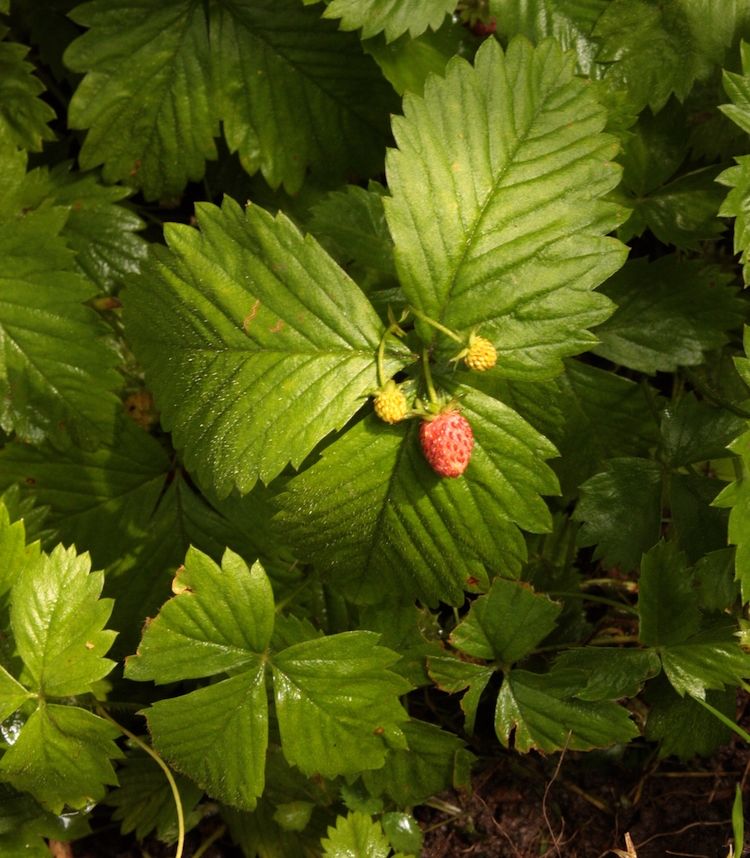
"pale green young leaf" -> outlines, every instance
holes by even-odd
[[[428,27],[437,30],[443,23],[447,15],[455,10],[455,0],[415,0],[406,4],[398,0],[330,0],[323,13],[323,17],[331,19],[340,19],[339,27],[343,30],[349,31],[361,29],[361,38],[367,39],[381,32],[385,33],[386,40],[390,42],[407,32],[414,38],[423,33]]]
[[[39,97],[45,87],[35,74],[33,65],[25,59],[30,48],[7,40],[8,28],[0,23],[0,150],[7,147],[16,147],[32,151],[40,151],[44,140],[53,140],[55,136],[47,124],[56,117],[54,110]]]
[[[114,742],[120,731],[104,720],[85,710],[75,707],[50,704],[39,707],[27,720],[14,744],[8,748],[0,761],[0,779],[9,782],[17,789],[29,792],[46,808],[56,814],[60,813],[65,805],[75,808],[82,808],[103,798],[107,785],[117,784],[117,780],[110,760],[123,756]]]
[[[523,0],[489,0],[489,12],[496,19],[497,32],[508,38],[522,33],[535,44],[547,37],[554,37],[564,49],[574,51],[578,70],[587,76],[593,68],[598,46],[591,34],[596,22],[607,6],[609,0]]]
[[[418,805],[430,797],[454,786],[454,775],[457,757],[463,755],[472,760],[473,756],[465,749],[463,741],[453,733],[442,731],[437,725],[411,719],[402,726],[409,748],[390,750],[383,767],[363,773],[362,779],[370,795],[375,796],[386,794],[401,807]]]
[[[26,700],[33,696],[24,686],[20,684],[0,665],[0,723],[18,710]]]
[[[74,270],[74,258],[60,235],[68,216],[62,208],[47,208],[16,219],[15,212],[0,209],[0,221],[7,219],[0,230],[0,258],[4,259],[0,282],[3,300],[0,304],[0,391],[4,400],[0,412],[0,424],[6,432],[15,430],[22,439],[39,442],[45,435],[60,441],[69,436],[79,444],[91,446],[112,429],[117,401],[111,391],[121,386],[121,378],[115,370],[116,356],[102,341],[106,328],[94,312],[82,304],[92,295],[92,286]]]
[[[466,693],[461,697],[461,708],[465,716],[465,728],[468,735],[473,734],[477,709],[482,695],[488,683],[495,672],[495,667],[464,661],[452,655],[430,656],[428,660],[428,672],[438,688],[449,693],[455,694],[466,689]]]
[[[105,186],[93,175],[81,175],[72,171],[70,163],[65,162],[52,168],[41,167],[29,172],[15,194],[15,208],[20,212],[49,205],[65,207],[69,214],[60,234],[75,253],[76,268],[104,292],[111,292],[121,285],[127,275],[137,272],[147,252],[147,243],[136,233],[144,227],[143,221],[134,212],[118,204],[132,193],[124,186]]]
[[[498,660],[506,666],[516,662],[533,650],[554,628],[561,606],[544,595],[535,593],[529,585],[516,581],[510,581],[498,578],[493,583],[490,592],[474,601],[467,616],[452,632],[450,639],[452,645],[468,655],[488,660]]]
[[[684,554],[678,550],[674,543],[661,541],[644,555],[641,564],[638,608],[640,621],[639,638],[646,646],[661,647],[683,642],[698,630],[701,617],[698,605],[698,595]]]
[[[74,548],[66,549],[59,545],[50,555],[43,555],[23,568],[11,592],[11,626],[19,655],[25,664],[22,678],[34,690],[46,696],[63,697],[91,692],[95,683],[111,671],[115,663],[103,656],[111,648],[116,632],[103,629],[112,611],[112,599],[99,599],[103,584],[103,572],[91,572],[89,555],[76,555]]]
[[[7,592],[12,586],[23,566],[27,557],[25,528],[23,521],[12,522],[7,508],[4,503],[0,503],[0,596]]]
[[[149,756],[141,753],[129,755],[117,770],[119,786],[109,792],[104,802],[115,809],[112,815],[113,820],[121,822],[121,834],[135,833],[139,841],[155,831],[157,837],[167,843],[173,843],[177,838],[178,830],[177,815],[174,796],[162,770]],[[203,795],[203,791],[188,779],[176,774],[175,778],[188,832],[201,818],[194,811],[195,806]]]
[[[495,731],[502,744],[508,748],[512,732],[515,750],[525,753],[532,749],[548,752],[564,749],[585,750],[627,742],[638,735],[638,729],[630,718],[627,710],[614,702],[604,701],[585,701],[577,698],[575,683],[569,682],[566,674],[537,674],[515,669],[506,676],[499,694],[495,714]],[[573,671],[577,678],[580,672]]]
[[[384,833],[380,822],[375,821],[368,815],[359,811],[350,812],[346,817],[339,816],[335,826],[328,827],[328,837],[322,840],[324,858],[387,858],[391,853],[390,845]]]
[[[675,254],[649,262],[645,257],[632,260],[607,282],[603,290],[619,307],[611,318],[595,329],[600,342],[593,352],[614,362],[646,373],[673,372],[680,366],[691,366],[703,363],[705,351],[719,348],[727,342],[727,331],[739,326],[743,317],[743,307],[731,278],[717,267],[704,264],[701,260],[681,261]]]
[[[738,637],[736,624],[732,621],[721,620],[678,643],[660,648],[660,653],[664,671],[673,687],[680,695],[688,694],[704,700],[707,689],[722,690],[725,686],[734,687],[750,675],[750,655],[741,648]]]
[[[554,454],[554,447],[513,411],[497,400],[471,388],[446,382],[444,386],[460,399],[462,411],[473,427],[475,444],[467,472],[459,479],[442,479],[433,472],[425,460],[420,447],[416,422],[390,428],[373,416],[359,422],[325,451],[320,461],[288,483],[278,502],[282,510],[278,520],[293,545],[327,570],[328,576],[345,587],[348,598],[367,603],[378,602],[387,594],[400,593],[432,604],[440,600],[459,605],[465,588],[477,583],[488,586],[485,565],[510,577],[517,577],[526,550],[515,523],[534,531],[544,531],[550,525],[549,511],[539,495],[556,493],[557,481],[542,461]]]
[[[741,435],[730,445],[730,449],[738,456],[741,462],[741,473],[737,480],[725,488],[714,500],[714,505],[720,507],[729,507],[728,541],[737,546],[735,565],[735,578],[740,582],[743,603],[750,601],[750,430]]]
[[[124,182],[142,190],[147,199],[179,195],[189,180],[198,180],[203,176],[205,159],[216,157],[214,138],[220,131],[215,106],[204,4],[190,0],[135,0],[93,0],[75,8],[70,17],[89,30],[67,48],[64,59],[68,68],[86,74],[69,103],[69,127],[88,131],[78,159],[83,170],[103,165],[102,175],[106,182]]]
[[[487,40],[478,51],[474,68],[460,58],[451,60],[444,79],[430,78],[422,99],[408,94],[404,102],[405,117],[394,118],[394,132],[399,148],[388,153],[387,170],[392,197],[386,200],[386,216],[396,244],[397,267],[407,299],[430,316],[461,332],[481,323],[483,333],[498,343],[498,373],[526,379],[550,376],[561,369],[561,358],[584,350],[595,341],[587,328],[604,320],[613,309],[605,297],[591,291],[624,263],[625,249],[618,241],[603,236],[623,220],[624,212],[601,198],[617,184],[621,170],[611,162],[618,144],[604,133],[605,113],[585,84],[574,76],[572,62],[551,39],[534,49],[526,39],[517,37],[504,54],[495,40]],[[432,328],[418,327],[428,341],[435,337]]]
[[[358,37],[337,31],[336,24],[320,19],[320,10],[306,9],[294,0],[239,0],[212,5],[210,15],[211,62],[216,83],[216,109],[223,120],[223,129],[230,151],[237,151],[244,167],[250,174],[260,170],[272,188],[282,184],[289,193],[299,192],[309,168],[342,180],[349,174],[369,176],[382,170],[383,152],[387,139],[388,114],[398,108],[396,98],[374,62],[363,53]]]
[[[160,407],[164,426],[172,431],[177,447],[184,448],[186,465],[222,498],[235,486],[244,494],[260,479],[269,482],[291,461],[296,468],[324,436],[347,423],[377,385],[375,354],[383,326],[360,290],[310,236],[305,239],[282,213],[275,218],[253,205],[244,210],[228,198],[221,209],[203,203],[197,212],[201,231],[173,224],[166,230],[170,249],[155,253],[143,276],[131,284],[126,295],[126,328]],[[384,364],[388,376],[410,360],[401,346],[398,355],[389,355]]]
[[[260,563],[256,562],[250,570],[240,557],[227,548],[220,567],[206,555],[192,547],[187,554],[184,565],[177,572],[172,587],[176,595],[163,606],[158,616],[146,626],[137,654],[127,659],[126,674],[128,678],[142,681],[151,679],[161,684],[182,679],[204,677],[249,666],[254,669],[271,638],[274,620],[274,602],[270,582]]]
[[[720,105],[719,109],[744,131],[750,134],[750,43],[743,40],[740,45],[740,51],[742,67],[742,75],[725,70],[723,72],[723,88],[733,103]]]
[[[586,685],[574,695],[579,699],[592,701],[601,700],[612,700],[635,697],[647,680],[657,675],[661,670],[661,663],[658,655],[654,651],[607,647],[584,647],[564,651],[555,659],[554,670],[574,670],[583,671],[586,676]]]
[[[734,252],[740,255],[740,261],[743,267],[743,276],[746,286],[750,281],[750,156],[740,156],[735,159],[737,164],[723,171],[717,178],[717,182],[730,188],[718,213],[722,217],[734,217]]]
[[[155,747],[175,769],[192,779],[210,795],[238,808],[252,809],[264,788],[266,751],[268,743],[268,704],[265,683],[265,666],[256,655],[254,665],[246,662],[242,673],[179,696],[156,701],[145,713]]]
[[[383,735],[400,735],[399,725],[408,718],[398,699],[411,688],[408,682],[388,669],[398,660],[398,654],[377,645],[378,636],[371,632],[353,631],[311,640],[292,646],[273,656],[272,662],[276,708],[285,759],[307,774],[319,774],[325,777],[382,767],[387,751]]]
[[[606,469],[588,480],[581,486],[581,496],[573,516],[575,520],[582,522],[577,542],[582,546],[596,545],[595,558],[601,558],[606,567],[619,566],[626,570],[636,569],[641,562],[641,555],[656,543],[660,535],[662,470],[658,463],[638,458],[610,459],[606,464]]]

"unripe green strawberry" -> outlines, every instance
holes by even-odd
[[[374,409],[377,416],[386,423],[393,424],[400,422],[405,418],[409,410],[408,402],[405,395],[401,389],[393,380],[389,380],[375,395],[374,404]]]
[[[497,361],[497,353],[495,347],[489,340],[484,337],[472,334],[469,339],[464,360],[467,367],[475,371],[485,371],[494,367]]]
[[[473,432],[467,419],[454,408],[449,408],[433,418],[423,421],[420,427],[420,439],[423,452],[432,469],[444,477],[454,478],[463,474],[469,462],[474,444]]]

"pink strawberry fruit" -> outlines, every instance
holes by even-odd
[[[474,444],[473,432],[469,423],[463,415],[454,408],[449,408],[433,418],[423,421],[420,427],[420,439],[424,455],[433,470],[443,477],[455,478],[463,474],[469,462]]]

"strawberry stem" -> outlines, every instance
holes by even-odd
[[[410,310],[416,317],[443,333],[455,341],[463,345],[464,343],[464,339],[450,329],[418,310],[412,306],[410,306]]]
[[[438,405],[439,401],[433,381],[429,361],[429,351],[427,347],[424,347],[422,354],[422,362],[425,380],[429,399],[431,404]]]

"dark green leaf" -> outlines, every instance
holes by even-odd
[[[451,644],[471,656],[489,660],[497,660],[508,666],[531,652],[553,629],[561,607],[544,595],[537,594],[525,583],[497,578],[493,583],[489,593],[473,602],[468,615],[454,630],[450,638]]]
[[[495,716],[495,727],[498,738],[505,747],[509,746],[512,733],[514,749],[523,753],[535,748],[547,753],[562,749],[587,750],[596,747],[605,747],[628,741],[638,734],[637,728],[630,718],[627,710],[613,702],[585,701],[578,698],[568,679],[561,674],[536,674],[514,669],[506,676],[499,694]],[[583,687],[587,684],[584,676]]]
[[[495,667],[464,661],[454,656],[445,656],[432,656],[428,658],[428,671],[433,680],[441,690],[454,694],[467,689],[461,700],[461,707],[465,715],[465,723],[466,734],[473,734],[477,710],[482,695],[496,669]]]
[[[725,484],[720,480],[698,474],[673,474],[670,478],[670,505],[673,529],[680,547],[687,555],[689,563],[694,563],[707,553],[723,548],[727,542],[727,525],[728,515],[725,510],[713,508],[712,503]]]
[[[381,171],[389,113],[396,109],[397,101],[372,59],[363,53],[358,37],[338,31],[334,23],[321,20],[317,9],[305,9],[295,0],[236,0],[211,6],[210,24],[211,60],[216,82],[217,104],[229,149],[238,152],[243,165],[250,174],[260,170],[272,188],[283,184],[288,193],[296,193],[303,184],[308,166],[339,179],[351,174],[368,176]]]
[[[75,71],[86,73],[70,103],[68,122],[72,129],[89,129],[78,159],[83,170],[103,165],[103,178],[109,183],[121,181],[142,189],[147,199],[179,195],[188,181],[202,178],[205,159],[216,157],[214,138],[219,130],[214,98],[204,5],[190,0],[141,0],[135,6],[128,0],[93,0],[75,8],[70,17],[90,30],[71,44],[65,53],[65,64]]]
[[[703,362],[705,351],[722,346],[727,340],[726,331],[740,325],[743,308],[730,277],[714,266],[706,266],[701,260],[681,261],[675,255],[662,257],[651,263],[644,258],[634,259],[608,281],[603,290],[618,305],[618,309],[610,319],[595,330],[601,342],[593,351],[616,363],[648,373],[660,371],[672,372],[679,366],[693,366]]]
[[[0,779],[10,782],[17,789],[30,792],[40,803],[54,813],[60,813],[65,805],[80,809],[104,797],[106,786],[118,783],[110,760],[122,756],[113,740],[119,736],[119,730],[107,722],[87,711],[74,707],[49,704],[41,706],[28,719],[15,742],[0,760]]]
[[[287,760],[307,774],[317,773],[329,777],[383,766],[387,750],[383,734],[400,733],[398,725],[407,717],[398,700],[411,686],[388,668],[398,660],[397,654],[376,644],[379,636],[369,632],[354,631],[303,642],[274,655],[272,661],[277,714],[284,753]]]
[[[161,408],[163,425],[172,430],[177,446],[185,448],[185,463],[223,498],[235,486],[246,493],[259,478],[268,483],[290,460],[296,468],[325,435],[347,422],[377,385],[375,355],[382,325],[359,289],[309,236],[306,240],[281,213],[275,218],[253,205],[244,210],[228,198],[221,210],[202,203],[197,216],[201,231],[173,224],[166,230],[170,250],[155,254],[143,277],[131,284],[126,297],[126,328]],[[400,356],[386,359],[386,373],[390,375],[408,360],[400,347]]]
[[[722,612],[733,605],[739,596],[739,585],[734,578],[735,562],[735,550],[731,547],[711,552],[698,560],[695,565],[693,574],[701,607],[707,611]]]
[[[573,517],[582,522],[578,540],[581,546],[597,545],[595,556],[608,567],[619,565],[626,570],[637,568],[640,563],[642,554],[658,541],[661,525],[661,490],[662,470],[659,464],[643,459],[624,458],[608,460],[605,471],[594,476],[581,486],[581,497]]]
[[[475,69],[458,57],[450,62],[444,79],[431,77],[422,99],[410,94],[404,100],[405,117],[393,119],[399,150],[388,153],[387,170],[392,197],[386,200],[386,216],[396,244],[396,262],[406,298],[425,313],[452,328],[464,332],[481,323],[483,332],[498,343],[498,373],[526,379],[550,376],[561,369],[561,358],[586,349],[594,341],[586,328],[608,317],[612,305],[592,290],[624,262],[624,247],[604,235],[623,219],[623,211],[598,199],[617,184],[620,169],[610,162],[616,148],[613,139],[601,133],[606,114],[582,82],[574,77],[572,63],[550,39],[535,49],[524,38],[516,38],[504,55],[494,39],[486,40],[477,54]],[[436,336],[433,328],[418,327],[428,342]]]
[[[684,641],[697,631],[700,624],[700,613],[698,605],[698,596],[684,555],[670,542],[660,542],[642,557],[638,607],[640,619],[639,639],[646,645],[657,647],[668,646]]]
[[[366,39],[384,31],[387,42],[392,41],[408,31],[412,37],[417,37],[429,27],[436,30],[441,26],[446,16],[455,10],[455,0],[414,0],[406,4],[396,0],[331,0],[323,14],[325,18],[340,19],[340,28],[347,31],[361,29],[361,38]]]
[[[604,647],[584,647],[563,652],[555,661],[554,670],[573,670],[583,671],[586,677],[586,684],[575,696],[582,700],[594,701],[611,700],[636,697],[645,681],[657,675],[661,670],[660,660],[656,652]]]
[[[731,455],[727,449],[730,442],[744,429],[745,421],[730,412],[697,400],[693,395],[689,394],[681,399],[676,405],[665,409],[661,423],[661,430],[664,451],[671,466],[675,468],[711,459],[718,459]]]

